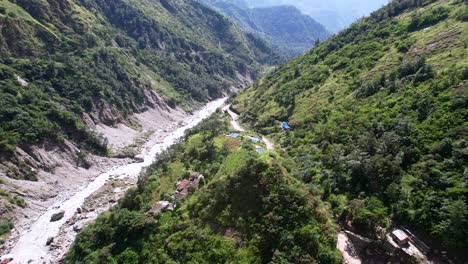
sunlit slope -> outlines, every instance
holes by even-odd
[[[447,246],[462,248],[467,246],[465,225],[468,219],[467,206],[467,139],[468,9],[464,1],[396,1],[318,46],[310,52],[278,68],[239,96],[234,108],[240,112],[242,120],[259,131],[273,136],[295,161],[295,175],[304,181],[320,187],[326,200],[331,202],[337,215],[354,220],[354,224],[371,235],[379,227],[388,226],[390,219],[402,224],[411,224],[437,237]],[[294,129],[290,134],[280,130],[280,121],[288,121]]]

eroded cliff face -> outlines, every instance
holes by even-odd
[[[209,101],[225,96],[229,93],[248,86],[275,54],[263,41],[246,35],[234,24],[223,16],[201,4],[192,0],[169,1],[114,0],[42,1],[6,0],[0,2],[0,209],[0,239],[4,240],[13,223],[18,228],[35,217],[58,197],[72,193],[100,173],[114,166],[140,159],[139,155],[148,145],[156,142],[179,125],[182,120]]]
[[[14,225],[13,236],[17,235],[28,228],[34,219],[40,216],[42,212],[57,201],[65,199],[85,186],[100,174],[107,171],[116,166],[138,161],[144,148],[154,143],[180,125],[183,119],[190,115],[179,108],[172,109],[155,92],[149,91],[146,100],[146,106],[139,112],[125,118],[108,105],[103,104],[101,109],[83,115],[83,123],[91,130],[95,131],[109,145],[109,155],[105,157],[97,155],[81,150],[77,143],[66,139],[61,141],[53,140],[48,140],[36,145],[19,145],[12,154],[4,157],[0,160],[0,222],[4,224],[10,223]],[[6,236],[2,236],[2,240],[6,240]]]
[[[5,258],[13,257],[19,263],[31,261],[36,262],[57,263],[62,259],[77,234],[84,226],[93,221],[101,213],[116,205],[128,188],[134,186],[142,169],[151,164],[157,155],[179,140],[187,129],[195,125],[222,105],[225,99],[218,99],[189,114],[180,110],[171,115],[166,112],[162,113],[153,108],[132,117],[140,129],[129,128],[126,124],[121,123],[111,129],[118,131],[125,127],[129,130],[133,130],[140,134],[131,142],[132,133],[125,139],[132,143],[124,148],[112,148],[114,158],[97,156],[89,154],[85,156],[70,142],[64,142],[70,149],[65,151],[61,146],[50,144],[33,149],[30,154],[25,155],[23,159],[29,159],[28,155],[52,171],[47,175],[40,168],[37,182],[26,182],[26,186],[20,186],[21,181],[11,181],[7,179],[10,186],[23,192],[35,194],[27,198],[26,202],[32,201],[35,206],[28,206],[23,209],[17,209],[15,214],[16,226],[1,251]],[[38,196],[42,196],[40,206],[36,207]],[[73,155],[74,150],[78,151]],[[28,247],[28,251],[23,250]]]

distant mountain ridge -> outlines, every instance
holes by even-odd
[[[247,4],[243,1],[236,1],[226,2],[228,1],[205,0],[205,2],[219,10],[231,18],[241,26],[245,31],[257,34],[273,45],[284,57],[289,58],[299,55],[312,48],[317,40],[324,40],[328,38],[329,34],[323,25],[322,25],[309,16],[304,14],[298,9],[292,5],[255,8],[248,8]]]
[[[269,46],[252,34],[244,34],[235,24],[211,9],[193,0],[167,1],[118,0],[42,1],[13,0],[0,2],[0,64],[1,100],[6,100],[3,110],[17,109],[18,113],[4,113],[0,109],[0,126],[4,140],[0,141],[0,154],[5,151],[13,151],[19,143],[40,141],[46,137],[55,137],[63,132],[68,137],[74,129],[81,127],[80,115],[100,112],[105,108],[113,113],[113,117],[106,118],[96,117],[94,123],[104,122],[109,125],[124,121],[128,115],[146,109],[149,95],[155,93],[173,107],[180,106],[188,108],[227,93],[235,87],[241,88],[246,80],[254,79],[260,63],[268,63],[278,57]],[[39,104],[46,101],[57,108],[53,114],[38,109],[32,110],[36,104],[24,99],[24,94],[36,93],[32,98],[44,98]],[[29,84],[29,90],[22,87],[15,76],[25,79]],[[27,116],[22,122],[17,122],[17,116]],[[82,127],[85,139],[87,134]]]
[[[22,213],[42,206],[25,207],[40,200],[45,206],[62,191],[58,186],[66,186],[68,190],[75,188],[85,176],[95,174],[100,164],[96,160],[136,156],[141,143],[132,144],[149,135],[158,135],[193,110],[214,99],[223,97],[248,85],[267,67],[277,63],[280,58],[266,42],[253,34],[247,34],[229,19],[203,4],[192,0],[1,0],[0,6],[0,247],[13,225],[13,219],[22,220],[21,215],[15,218],[13,212]],[[38,186],[33,193],[16,186]]]
[[[234,2],[248,6],[252,8],[257,7],[268,7],[282,5],[292,5],[296,7],[304,13],[309,15],[322,24],[332,33],[336,33],[345,28],[358,19],[368,15],[373,11],[381,7],[390,1],[386,0],[329,0],[325,1],[321,0],[223,0],[225,1]]]

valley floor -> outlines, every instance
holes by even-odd
[[[194,126],[207,117],[223,104],[226,98],[222,98],[210,103],[192,115],[187,117],[181,122],[174,123],[162,131],[158,131],[151,136],[138,156],[144,157],[141,162],[124,164],[117,166],[89,181],[84,183],[80,187],[75,189],[76,193],[70,192],[55,199],[50,200],[51,205],[37,218],[22,225],[13,232],[3,251],[6,255],[2,256],[2,260],[12,258],[14,263],[56,263],[61,260],[73,241],[77,233],[83,226],[92,221],[101,213],[113,206],[129,187],[135,184],[138,175],[142,169],[151,164],[156,156],[183,137],[185,131]],[[58,212],[63,212],[63,217],[57,221],[51,223],[51,217]],[[80,175],[72,175],[76,177]]]

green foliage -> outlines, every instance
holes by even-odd
[[[14,204],[20,207],[25,208],[27,205],[26,201],[23,198],[16,195],[12,196],[11,195],[8,199],[11,204]]]
[[[353,221],[353,224],[369,233],[377,233],[379,226],[384,228],[388,227],[388,219],[387,221],[388,210],[380,199],[374,197],[370,197],[364,201],[358,200],[354,200],[350,201],[348,209],[349,211],[347,216]]]
[[[426,63],[426,59],[423,57],[412,61],[404,62],[393,72],[387,75],[386,73],[381,74],[380,76],[373,80],[360,85],[361,86],[356,93],[356,97],[368,97],[373,95],[380,91],[385,89],[389,89],[388,92],[392,93],[397,91],[406,85],[417,85],[421,82],[434,78],[435,72],[433,68]]]
[[[417,13],[413,13],[413,15],[410,23],[408,26],[408,30],[412,31],[424,28],[433,25],[442,20],[448,17],[449,9],[442,7],[438,7],[425,12],[422,14]]]
[[[0,80],[1,85],[0,92],[0,102],[3,106],[0,110],[0,152],[13,152],[16,146],[20,143],[34,144],[46,139],[59,141],[64,137],[83,142],[84,147],[101,154],[105,153],[107,147],[105,141],[86,129],[81,123],[79,117],[76,113],[71,112],[72,106],[68,109],[63,109],[60,103],[65,103],[66,101],[55,102],[50,100],[55,95],[55,92],[51,94],[41,89],[41,85],[30,84],[26,87],[21,86],[11,78],[4,80]]]
[[[468,208],[465,201],[461,199],[449,203],[442,206],[440,213],[442,221],[434,227],[434,233],[443,238],[443,241],[447,242],[446,246],[455,247],[463,247],[464,245],[463,241],[467,238],[468,232],[465,227],[468,223]]]
[[[349,217],[358,228],[369,235],[374,234],[378,226],[385,227],[390,219],[399,224],[416,226],[439,239],[447,247],[467,248],[466,232],[452,228],[466,222],[467,187],[466,168],[467,88],[466,46],[464,42],[468,26],[454,15],[466,7],[462,1],[392,1],[389,5],[319,45],[308,53],[278,68],[235,99],[234,106],[241,114],[242,120],[275,140],[289,155],[291,173],[304,182],[308,183],[330,203],[336,216]],[[451,44],[439,39],[442,32],[456,32]],[[288,120],[294,130],[289,132],[282,131],[279,124]],[[460,56],[449,56],[456,51]]]
[[[458,9],[455,14],[455,18],[461,21],[468,21],[468,6],[465,5],[463,8],[463,6]]]
[[[231,138],[221,135],[228,129],[227,120],[213,116],[187,133],[185,141],[173,147],[165,153],[140,176],[137,189],[129,191],[119,205],[109,213],[98,218],[97,222],[81,232],[66,259],[67,263],[84,262],[151,263],[267,263],[280,258],[291,263],[340,263],[340,257],[335,248],[334,228],[328,221],[326,210],[307,192],[302,184],[290,185],[293,180],[280,165],[271,165],[259,160],[257,155],[252,151],[247,151],[236,145],[229,145]],[[203,172],[206,183],[186,199],[178,201],[176,210],[153,216],[146,213],[156,201],[160,200],[168,190],[162,188],[162,183],[173,174],[180,163],[184,164],[183,170],[176,170],[177,177],[171,184],[175,184],[176,179],[186,177],[192,171]],[[246,160],[225,173],[229,157],[241,152]]]
[[[82,122],[83,114],[89,114],[94,121],[108,125],[114,125],[127,119],[131,114],[167,101],[170,107],[182,106],[187,109],[227,94],[231,88],[241,86],[240,75],[255,78],[264,63],[274,62],[274,55],[270,47],[254,36],[245,36],[237,26],[223,16],[195,1],[184,0],[175,2],[128,0],[82,0],[71,3],[54,0],[40,1],[8,0],[1,2],[0,24],[4,30],[0,34],[0,104],[0,155],[4,156],[12,154],[17,146],[35,144],[48,140],[58,142],[68,139],[76,142],[83,149],[99,155],[107,155],[107,143],[104,138],[88,130]],[[26,80],[28,85],[19,82],[20,78]],[[154,90],[160,94],[155,100]]]
[[[0,224],[0,236],[9,232],[13,227],[13,223],[12,223],[9,221],[1,221]]]

